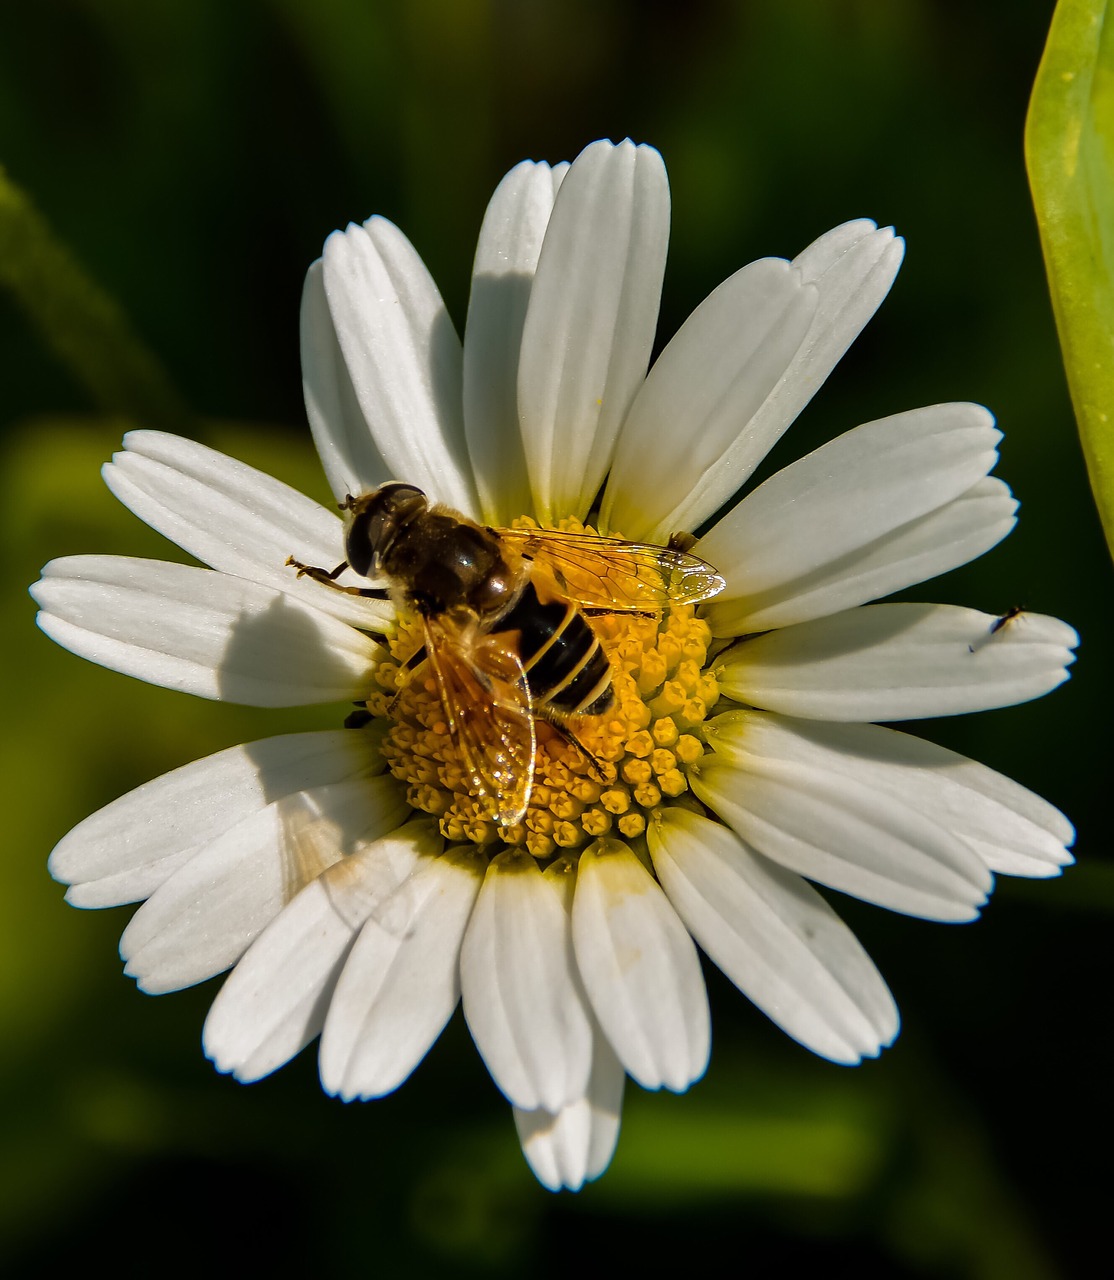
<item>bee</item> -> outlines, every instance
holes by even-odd
[[[367,494],[346,497],[345,561],[330,571],[287,559],[300,574],[349,593],[391,598],[396,607],[421,619],[424,645],[406,666],[429,660],[448,727],[476,794],[494,821],[506,827],[522,821],[533,787],[537,719],[544,720],[579,748],[574,727],[583,719],[605,715],[615,704],[610,663],[587,618],[593,612],[657,613],[674,605],[699,603],[722,590],[725,580],[708,564],[684,550],[676,538],[666,547],[554,530],[495,528],[478,524],[452,508],[430,503],[421,488],[392,481]],[[340,586],[334,580],[348,567],[367,579],[386,579],[387,589]]]

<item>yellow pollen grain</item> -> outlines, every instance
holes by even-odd
[[[366,702],[387,768],[404,783],[409,804],[436,818],[446,839],[478,845],[519,847],[538,860],[547,862],[563,849],[572,855],[592,840],[614,833],[629,841],[643,836],[650,812],[667,803],[695,803],[688,790],[688,771],[697,766],[704,751],[698,727],[719,698],[718,681],[704,666],[712,631],[691,606],[680,606],[659,615],[615,612],[591,615],[588,619],[610,662],[614,703],[605,717],[580,717],[567,728],[537,719],[533,787],[521,821],[500,827],[492,798],[484,796],[461,759],[429,662],[403,669],[424,644],[424,629],[419,619],[402,617],[388,643],[391,660],[378,663],[373,672],[375,687]],[[577,569],[565,570],[568,594],[577,599]],[[558,526],[576,533],[593,533],[572,519]],[[592,598],[587,583],[582,598]]]
[[[386,692],[372,692],[366,701],[366,708],[374,718],[387,718],[392,699]]]
[[[703,699],[694,698],[686,700],[678,715],[678,722],[688,727],[694,726],[705,720],[707,713],[707,708]]]
[[[602,793],[601,802],[605,809],[616,815],[625,813],[630,807],[630,793],[624,788],[612,788]]]
[[[590,837],[597,838],[606,834],[611,829],[614,819],[607,811],[597,807],[585,811],[581,818],[581,824],[585,831]]]
[[[397,685],[399,669],[395,663],[384,662],[376,665],[374,674],[376,681],[384,691],[388,692],[397,689]]]
[[[541,771],[550,785],[560,787],[567,785],[570,775],[568,766],[564,759],[559,757],[550,757],[544,762]]]
[[[641,663],[643,652],[642,644],[638,639],[633,638],[617,644],[614,651],[615,659],[626,665],[633,666]]]
[[[530,809],[527,814],[525,825],[533,833],[547,836],[551,834],[554,826],[555,820],[552,812],[535,809]]]
[[[556,846],[552,838],[546,835],[541,835],[535,832],[529,832],[526,838],[525,844],[527,851],[534,857],[540,860],[550,857],[555,852]]]
[[[436,816],[443,814],[449,806],[450,796],[440,788],[431,786],[420,786],[411,789],[408,793],[408,799],[413,807]]]
[[[653,715],[659,717],[671,717],[677,714],[686,702],[686,692],[681,685],[673,681],[668,681],[662,688],[661,692],[650,704],[650,709]]]
[[[567,820],[576,818],[581,814],[584,808],[584,804],[566,791],[556,796],[551,804],[551,811],[554,817],[561,820]]]
[[[672,798],[676,798],[680,796],[687,790],[688,784],[685,776],[679,769],[674,769],[658,777],[657,782],[663,794]]]
[[[452,816],[446,816],[440,823],[441,829],[444,835],[451,841],[460,842],[465,839],[464,829],[464,825],[459,818]]]
[[[602,793],[603,787],[600,782],[592,778],[580,776],[571,780],[568,789],[569,793],[584,805],[594,804],[598,801]]]
[[[675,635],[667,634],[662,636],[659,649],[666,665],[666,669],[669,673],[674,670],[682,654],[682,643]]]
[[[652,774],[652,769],[650,764],[647,760],[639,758],[632,758],[624,762],[621,771],[621,775],[624,781],[631,785],[639,785],[650,781]]]
[[[495,822],[488,820],[469,823],[465,827],[465,838],[472,843],[479,845],[486,845],[492,843],[497,837],[498,833]]]
[[[632,729],[643,730],[649,726],[653,718],[648,706],[640,700],[631,700],[624,701],[623,712],[628,732]],[[628,738],[627,749],[631,749],[630,744],[633,738]]]
[[[647,823],[646,817],[640,813],[630,813],[619,819],[617,826],[622,835],[630,839],[638,836],[644,833]]]
[[[571,848],[578,847],[583,841],[583,831],[578,825],[571,822],[560,822],[554,827],[553,838],[556,845],[562,848]]]
[[[680,736],[678,728],[672,718],[664,717],[654,721],[652,733],[655,742],[659,747],[666,748],[674,746],[678,741]]]
[[[666,664],[663,656],[652,651],[643,656],[641,667],[636,683],[639,693],[644,696],[652,693],[660,687],[666,676]]]
[[[458,762],[454,761],[445,763],[438,771],[438,775],[441,785],[450,792],[461,793],[469,790],[469,777],[462,765]]]

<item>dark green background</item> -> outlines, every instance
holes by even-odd
[[[1089,1250],[1106,1247],[1110,993],[1105,941],[1114,895],[1109,849],[1111,576],[1074,434],[1021,157],[1023,114],[1053,5],[1047,0],[754,0],[744,3],[374,0],[30,0],[0,9],[0,161],[88,272],[114,297],[177,391],[111,378],[111,361],[63,359],[69,313],[24,280],[22,303],[1,291],[5,729],[0,757],[8,818],[0,896],[0,1260],[18,1275],[105,1258],[117,1274],[567,1274],[593,1255],[625,1274],[708,1270],[722,1248],[734,1271],[760,1277],[813,1264],[831,1275],[1022,1277],[1090,1274]],[[399,222],[423,255],[461,326],[475,236],[493,185],[520,158],[571,159],[592,138],[630,136],[659,146],[671,174],[673,226],[660,333],[666,338],[719,280],[753,257],[794,254],[836,222],[867,215],[908,237],[907,262],[883,310],[776,453],[783,461],[860,421],[944,399],[987,403],[1006,432],[999,472],[1023,502],[1020,529],[981,562],[909,594],[1003,611],[1015,603],[1068,618],[1084,637],[1073,681],[1044,702],[922,728],[1043,793],[1078,824],[1080,865],[1057,882],[1002,882],[982,923],[955,928],[906,919],[845,899],[836,903],[887,976],[905,1017],[901,1039],[880,1061],[849,1071],[815,1059],[781,1034],[709,969],[715,1036],[709,1076],[681,1098],[629,1091],[618,1155],[604,1180],[576,1196],[544,1193],[521,1162],[511,1121],[458,1020],[397,1096],[347,1108],[320,1094],[312,1053],[252,1088],[218,1077],[199,1051],[199,1030],[216,985],[151,1000],[120,975],[114,949],[129,911],[74,912],[44,871],[51,845],[88,812],[149,777],[225,745],[295,726],[336,724],[335,709],[292,714],[241,711],[155,690],[79,662],[37,634],[25,588],[49,557],[83,551],[174,554],[112,501],[96,473],[130,423],[180,428],[326,497],[307,439],[299,380],[296,315],[303,274],[329,230],[378,211]],[[0,278],[20,277],[21,263],[0,258]]]

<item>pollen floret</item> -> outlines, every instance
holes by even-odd
[[[687,770],[704,754],[701,724],[720,697],[716,677],[704,669],[712,630],[692,606],[678,606],[661,614],[603,613],[588,619],[610,661],[615,701],[607,715],[584,718],[574,726],[579,747],[557,728],[538,718],[533,792],[523,821],[501,828],[474,792],[450,733],[434,676],[428,664],[418,664],[411,673],[402,669],[421,647],[421,629],[416,619],[402,618],[389,646],[391,657],[374,671],[379,690],[368,699],[368,711],[389,721],[381,747],[389,768],[407,787],[407,800],[414,808],[437,817],[444,837],[456,843],[520,845],[539,860],[576,849],[611,833],[630,840],[643,836],[650,811],[688,792]],[[574,521],[561,525],[577,532],[595,532]],[[577,585],[570,574],[569,591],[575,597]]]

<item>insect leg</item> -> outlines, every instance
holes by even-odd
[[[412,670],[425,660],[428,655],[426,645],[422,644],[402,665],[402,670],[408,671]]]
[[[399,668],[399,674],[412,672],[428,658],[428,647],[423,643]],[[393,714],[396,709],[403,690],[409,683],[408,679],[397,690],[389,706],[389,712]]]
[[[617,610],[613,607],[592,607],[580,606],[579,612],[586,617],[596,617],[615,614]],[[635,617],[654,618],[659,616],[659,611],[623,609],[622,613],[625,618]]]
[[[617,774],[613,765],[598,758],[578,739],[566,720],[542,706],[535,706],[535,712],[542,718],[562,737],[579,752],[589,764],[597,782],[605,785],[615,781]]]
[[[286,561],[286,565],[297,569],[297,577],[307,576],[313,580],[336,591],[361,597],[381,600],[389,598],[387,591],[382,588],[363,588],[338,585],[335,580],[348,567],[348,561],[343,561],[331,571],[318,567],[306,565],[290,555]]]

